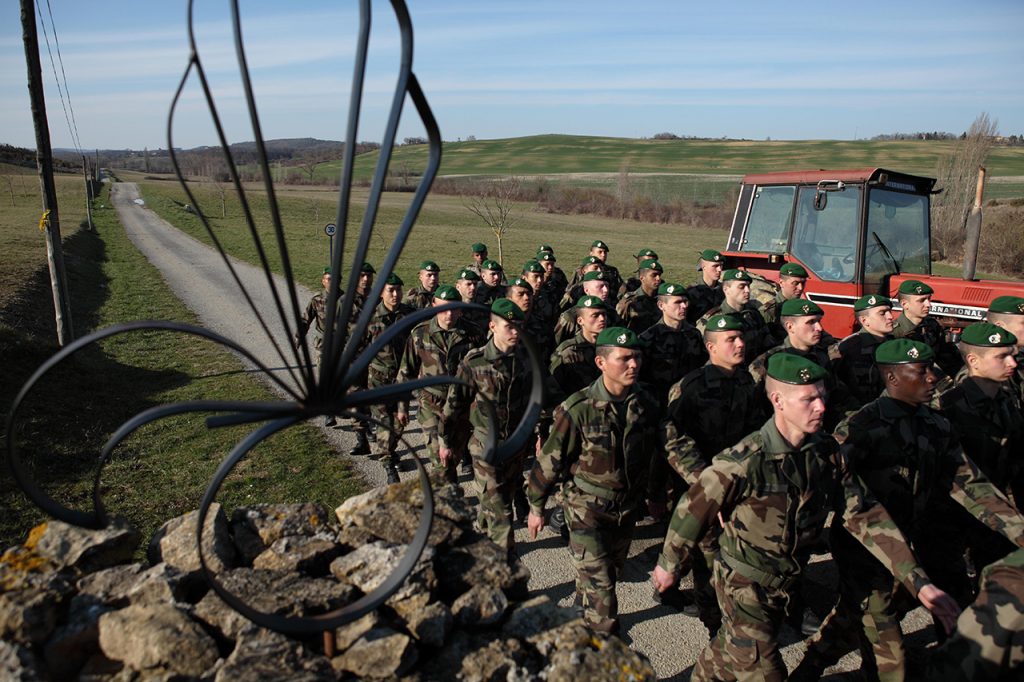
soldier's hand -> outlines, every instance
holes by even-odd
[[[545,525],[545,523],[543,515],[530,511],[528,515],[527,526],[531,539],[536,539],[539,532]]]
[[[400,425],[404,427],[408,425],[409,421],[409,416],[408,412],[403,410],[399,410],[396,414],[396,420]]]
[[[440,446],[438,454],[442,466],[447,466],[452,457],[452,451],[449,447]]]
[[[940,622],[947,634],[951,633],[955,627],[957,619],[961,611],[955,600],[943,591],[934,585],[928,584],[919,591],[917,597],[923,606]]]
[[[661,594],[674,586],[676,582],[676,578],[675,574],[665,570],[659,566],[655,566],[651,574],[652,582],[656,590]]]

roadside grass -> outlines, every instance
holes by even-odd
[[[167,332],[136,332],[113,337],[85,349],[60,365],[33,390],[19,412],[15,436],[28,469],[46,492],[64,505],[89,511],[97,456],[106,440],[125,420],[147,408],[166,403],[201,399],[255,401],[276,400],[230,353],[197,337]],[[256,425],[208,429],[204,421],[208,414],[192,414],[165,419],[141,429],[117,447],[101,475],[101,492],[108,511],[126,517],[143,533],[144,542],[165,520],[196,508],[218,464]],[[77,335],[120,322],[143,319],[175,320],[195,324],[197,319],[167,289],[158,272],[130,243],[109,204],[106,187],[94,210],[95,233],[83,230],[64,238]],[[230,475],[217,499],[228,508],[261,502],[319,501],[330,509],[361,489],[361,484],[313,426],[299,423],[262,443]],[[0,358],[0,401],[4,430],[14,397],[29,375],[57,350],[53,337],[18,323],[18,319],[53,316],[45,272],[37,277],[41,259],[10,236],[17,227],[4,215],[0,217],[0,240],[16,261],[36,259],[22,288],[0,292]],[[29,529],[45,517],[15,485],[6,464],[0,474],[0,544],[6,546],[20,540]]]

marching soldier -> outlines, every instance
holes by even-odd
[[[802,298],[804,293],[808,276],[807,270],[797,263],[785,263],[779,270],[779,288],[774,299],[763,305],[760,310],[775,340],[779,342],[786,338],[786,332],[779,319],[781,306],[787,301]]]
[[[549,371],[549,401],[552,405],[560,403],[570,395],[592,383],[601,374],[595,362],[597,336],[607,325],[607,304],[596,296],[585,296],[580,298],[575,309],[579,330],[574,337],[560,344],[551,356]]]
[[[589,255],[584,260],[580,267],[575,271],[574,276],[570,281],[569,286],[571,288],[580,282],[588,264],[599,263],[601,268],[608,273],[610,289],[613,297],[616,297],[622,285],[622,279],[618,269],[614,266],[608,264],[607,259],[609,248],[606,243],[600,240],[594,240],[591,245]]]
[[[649,248],[642,248],[634,256],[637,262],[637,268],[632,276],[627,279],[618,293],[618,299],[633,291],[637,290],[641,285],[639,275],[640,263],[645,260],[659,260],[658,254]]]
[[[661,319],[638,336],[644,352],[644,361],[641,371],[641,380],[649,386],[663,406],[667,404],[668,389],[691,371],[703,365],[707,358],[707,353],[702,336],[695,327],[686,321],[686,314],[689,303],[684,286],[674,283],[662,283],[657,290],[657,307],[661,313]]]
[[[353,306],[347,323],[348,337],[352,338],[359,315],[366,304],[375,275],[375,270],[369,262],[363,262],[357,282],[356,291],[353,298]],[[356,443],[350,448],[348,455],[352,457],[369,454],[370,450],[368,435],[368,425],[364,420],[355,419],[352,428],[356,438]],[[368,380],[368,372],[364,371],[353,383],[353,390],[363,389],[367,388]],[[360,350],[365,347],[365,337],[360,340],[362,344]]]
[[[471,247],[471,254],[473,262],[468,268],[481,277],[484,262],[488,260],[488,250],[486,245],[482,243],[474,243]]]
[[[724,299],[719,306],[712,308],[703,315],[696,325],[698,330],[703,332],[709,318],[715,315],[735,315],[741,319],[744,329],[744,336],[746,359],[748,363],[760,354],[776,344],[763,318],[755,305],[750,302],[750,286],[753,279],[744,270],[730,269],[723,272],[721,278],[721,286]]]
[[[544,526],[544,506],[556,483],[564,481],[564,511],[570,537],[570,552],[577,570],[576,591],[584,610],[584,624],[597,631],[617,633],[619,627],[615,583],[624,566],[636,522],[643,516],[642,508],[651,454],[657,442],[657,403],[637,382],[641,353],[636,335],[624,327],[607,327],[597,336],[597,365],[602,375],[587,387],[571,395],[555,411],[553,427],[530,473],[528,489],[529,508],[528,527],[532,539]]]
[[[415,309],[422,309],[432,306],[433,294],[439,283],[440,267],[433,261],[428,260],[422,262],[418,274],[418,286],[412,288],[407,291],[403,303]]]
[[[586,273],[583,277],[581,296],[596,297],[605,303],[606,310],[607,326],[620,326],[620,319],[611,304],[610,292],[608,286],[608,279],[606,274],[602,269]],[[562,312],[559,316],[554,329],[554,342],[557,346],[572,338],[578,333],[579,329],[577,310],[575,306]]]
[[[702,275],[697,283],[688,289],[688,296],[690,300],[690,308],[688,312],[688,321],[695,322],[705,315],[708,311],[720,305],[724,299],[721,282],[724,263],[724,258],[720,252],[712,249],[705,249],[699,253],[698,270]]]
[[[893,327],[893,338],[909,338],[921,341],[929,345],[936,354],[936,363],[949,378],[955,376],[963,364],[962,360],[954,345],[946,339],[946,332],[940,323],[930,315],[932,297],[934,290],[928,285],[917,280],[906,280],[899,285],[897,297],[903,311],[895,321]]]
[[[861,329],[833,345],[828,352],[832,358],[835,376],[847,387],[856,401],[863,405],[877,398],[885,387],[884,381],[875,363],[875,352],[879,345],[892,338],[893,323],[891,302],[887,297],[876,294],[868,294],[854,301],[854,312]]]
[[[585,295],[582,285],[584,277],[589,273],[599,271],[604,273],[603,262],[594,256],[587,256],[581,261],[581,265],[574,271],[573,278],[567,290],[559,304],[559,310],[566,310],[572,308],[580,296]],[[609,295],[608,300],[611,305],[614,300],[609,288]],[[606,281],[610,281],[610,277],[606,276]]]
[[[1015,357],[1017,364],[1016,373],[1010,381],[1021,401],[1024,405],[1024,297],[1010,296],[1001,296],[994,299],[990,304],[987,314],[987,321],[1007,330],[1017,338],[1017,351]]]
[[[638,335],[657,322],[661,315],[658,304],[658,289],[662,282],[663,267],[657,260],[646,260],[641,262],[639,272],[641,287],[622,298],[616,308],[622,324]],[[609,288],[614,284],[609,278]]]
[[[542,265],[546,271],[544,283],[545,290],[551,295],[553,303],[558,304],[566,292],[568,285],[568,281],[563,271],[556,264],[556,260],[554,252],[550,245],[542,245],[538,251],[536,258]]]
[[[542,287],[545,272],[543,267],[537,260],[531,260],[524,264],[522,279],[530,284],[532,300],[524,329],[530,335],[542,357],[549,357],[554,347],[554,329],[558,314],[556,305],[549,296],[545,294]]]
[[[475,302],[477,290],[479,286],[480,278],[473,270],[467,267],[462,269],[458,272],[456,281],[454,286],[460,295],[463,302],[471,303]],[[464,322],[480,330],[476,335],[480,337],[487,323],[488,315],[486,311],[469,310],[471,311],[460,311]]]
[[[784,680],[787,672],[778,648],[778,635],[788,599],[804,569],[799,560],[801,546],[821,534],[828,512],[835,511],[835,525],[842,525],[870,551],[873,558],[951,627],[958,611],[954,600],[930,583],[886,509],[866,494],[832,439],[821,432],[824,415],[824,370],[805,358],[780,352],[769,359],[767,385],[774,414],[762,428],[716,456],[676,508],[652,581],[660,592],[672,587],[702,538],[721,519],[720,551],[714,565],[713,579],[723,617],[720,631],[699,656],[693,674],[693,680]]]
[[[481,279],[476,288],[473,302],[489,307],[493,301],[504,296],[506,288],[502,285],[503,275],[503,267],[496,261],[489,259],[482,262]]]

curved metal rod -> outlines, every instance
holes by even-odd
[[[332,630],[356,619],[377,608],[398,590],[414,569],[428,541],[433,519],[434,505],[430,479],[424,466],[403,436],[398,437],[410,453],[417,468],[423,495],[423,508],[416,531],[397,567],[377,588],[354,602],[324,614],[292,617],[258,611],[227,590],[208,566],[203,547],[203,531],[209,510],[224,480],[243,456],[264,439],[296,423],[298,419],[293,417],[270,422],[248,436],[236,446],[219,467],[204,495],[199,510],[196,528],[196,538],[201,569],[209,585],[225,603],[256,624],[288,635],[305,636]],[[378,420],[367,417],[379,426],[383,426]]]
[[[427,387],[455,384],[470,387],[469,383],[464,380],[448,375],[436,375],[419,378],[402,383],[398,383],[347,393],[343,402],[344,408],[349,409],[373,403],[388,403],[393,402],[402,396]]]

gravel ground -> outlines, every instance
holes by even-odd
[[[136,204],[138,186],[131,183],[118,183],[113,186],[112,201],[130,239],[161,272],[170,289],[197,315],[205,327],[239,342],[269,367],[282,367],[282,362],[251,312],[243,305],[224,305],[224,300],[237,297],[237,287],[217,253],[176,229],[143,205]],[[639,526],[630,553],[630,560],[617,588],[624,638],[650,658],[661,680],[688,680],[693,663],[707,640],[707,633],[698,620],[653,602],[648,573],[655,563],[665,528],[648,520]],[[522,558],[531,572],[531,590],[546,593],[567,607],[573,600],[574,574],[567,550],[556,535],[545,529],[536,541],[531,542],[520,523],[515,535]],[[828,609],[835,579],[834,565],[827,556],[820,556],[809,568],[809,603],[821,616]],[[232,260],[243,282],[265,315],[274,310],[270,292],[263,271],[241,262]],[[922,608],[909,613],[903,624],[913,643],[921,646],[931,641],[930,620]],[[364,457],[352,458],[351,465],[370,487],[384,484],[384,474],[379,464]],[[803,649],[799,636],[786,627],[782,634],[784,660],[791,669],[799,662]],[[338,452],[346,452],[354,442],[354,436],[345,428],[321,428],[329,442]],[[841,673],[859,669],[859,656],[851,652],[825,678],[837,681],[849,677]],[[420,450],[423,440],[414,420],[406,435],[411,445]],[[313,292],[302,286],[298,288],[299,303],[303,308]],[[282,323],[270,324],[280,344],[286,343]],[[412,461],[404,461],[403,477],[412,475]],[[469,494],[474,489],[465,475],[461,482]],[[274,276],[279,292],[285,292],[282,278]]]

